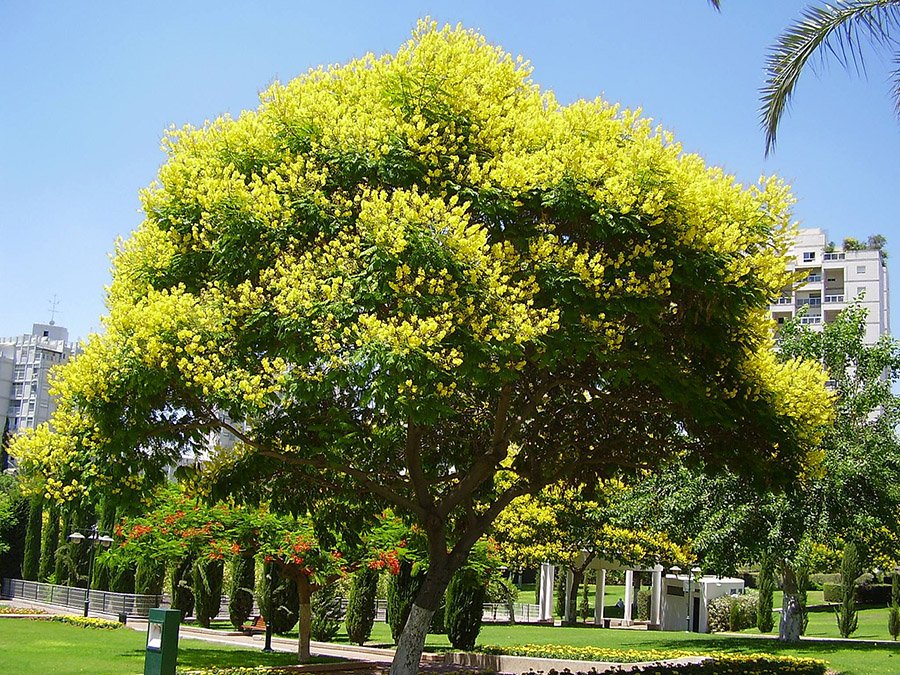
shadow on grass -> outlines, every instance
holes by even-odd
[[[283,666],[298,665],[297,654],[283,652],[265,653],[259,650],[220,649],[179,645],[177,662],[179,669],[194,669],[269,666]],[[308,663],[334,663],[342,660],[329,657],[313,657]],[[142,659],[146,650],[140,649],[123,654],[123,656],[139,655]]]

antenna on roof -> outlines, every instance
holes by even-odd
[[[49,309],[50,313],[50,320],[49,325],[55,325],[55,316],[58,312],[57,308],[59,304],[58,296],[55,293],[50,301],[50,305]]]

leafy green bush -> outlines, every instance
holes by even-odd
[[[424,574],[412,575],[412,563],[408,561],[402,561],[398,573],[390,576],[387,591],[387,604],[386,621],[390,628],[393,641],[397,642],[409,615],[414,600],[424,580]]]
[[[297,624],[299,613],[299,599],[296,582],[282,576],[274,563],[266,563],[260,578],[258,600],[261,613],[267,624],[272,626],[272,631],[277,634],[282,634],[291,630]]]
[[[708,606],[708,624],[710,632],[737,631],[756,626],[759,596],[757,592],[749,592],[739,595],[730,595],[722,596],[711,601]]]
[[[230,583],[229,588],[229,617],[232,624],[237,630],[249,619],[253,609],[253,593],[255,586],[255,559],[249,555],[238,554],[232,558]]]
[[[376,611],[376,596],[378,580],[378,571],[364,567],[353,575],[348,600],[348,604],[344,620],[349,640],[353,643],[360,645],[364,644],[369,638],[373,627]]]
[[[341,599],[338,594],[336,584],[332,583],[324,586],[311,595],[311,622],[310,633],[313,640],[325,642],[332,640],[339,631],[341,619]]]
[[[481,629],[485,591],[485,587],[477,570],[463,567],[454,574],[446,590],[446,604],[445,623],[449,640],[454,648],[468,651],[473,649]]]
[[[638,620],[643,621],[647,621],[650,619],[651,599],[651,591],[648,589],[642,589],[638,591],[637,598],[637,608]]]
[[[193,591],[195,603],[194,612],[195,618],[201,626],[208,628],[212,619],[216,617],[220,609],[223,583],[224,565],[222,560],[209,558],[204,556],[195,560],[192,571],[193,579]]]

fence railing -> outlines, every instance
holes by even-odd
[[[83,609],[86,596],[86,589],[15,579],[2,579],[2,595],[7,598],[26,600],[69,609]],[[115,593],[107,591],[90,590],[90,611],[94,613],[116,616],[123,614],[129,617],[146,618],[151,608],[169,605],[168,598],[164,596]],[[484,603],[482,620],[486,622],[510,622],[509,606],[501,603]],[[522,623],[539,623],[539,606],[534,604],[514,603],[515,622]],[[386,621],[387,600],[376,599],[376,621]],[[222,596],[220,601],[219,618],[228,618],[228,596]],[[346,610],[347,598],[341,598],[341,618]],[[259,614],[258,605],[254,602],[252,616]]]
[[[26,600],[69,609],[83,609],[87,594],[87,590],[83,588],[64,586],[17,579],[4,579],[2,581],[2,595],[7,598]],[[122,614],[128,617],[146,618],[151,608],[160,607],[162,596],[117,593],[91,589],[90,594],[90,612],[115,616]]]

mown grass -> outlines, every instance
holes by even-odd
[[[126,628],[115,630],[100,630],[44,621],[25,619],[2,619],[0,623],[0,675],[20,675],[28,673],[50,673],[54,675],[69,675],[77,673],[89,673],[93,675],[123,675],[143,672],[146,635]],[[191,670],[214,667],[231,667],[265,665],[278,666],[296,664],[296,654],[286,653],[263,654],[259,649],[247,649],[183,638],[179,641],[178,670]]]

